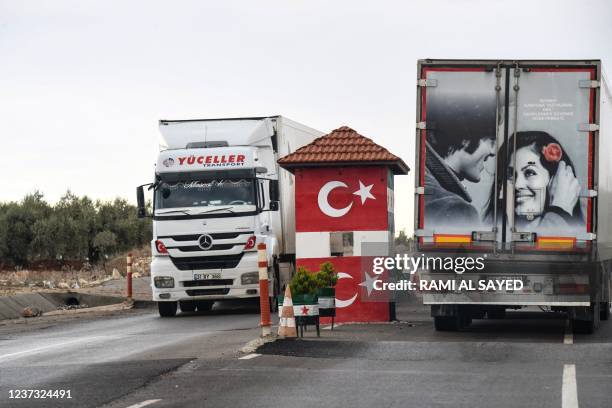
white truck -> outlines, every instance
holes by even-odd
[[[151,276],[153,300],[158,303],[160,317],[173,317],[179,305],[181,311],[210,310],[215,301],[222,300],[254,298],[259,296],[257,243],[266,243],[269,269],[271,305],[276,305],[276,298],[282,286],[291,276],[295,259],[294,177],[288,172],[278,170],[277,159],[312,141],[323,133],[281,116],[190,120],[160,120],[159,125],[161,136],[160,151],[157,159],[154,182],[137,187],[138,215],[146,218],[144,191],[145,186],[153,190],[153,226]]]

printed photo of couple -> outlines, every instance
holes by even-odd
[[[489,88],[483,91],[438,93],[429,98],[426,109],[428,126],[426,144],[424,226],[436,233],[470,233],[474,231],[491,231],[496,218],[499,232],[504,221],[509,232],[514,222],[515,231],[564,236],[586,232],[585,208],[587,200],[580,198],[586,187],[586,169],[576,167],[573,155],[578,155],[578,163],[586,162],[586,138],[580,151],[575,151],[577,135],[575,123],[555,123],[551,126],[545,121],[530,121],[534,115],[523,106],[530,106],[528,92],[519,106],[519,125],[516,134],[510,128],[504,141],[504,108],[496,106],[496,95]],[[526,128],[533,124],[534,130]],[[511,105],[509,114],[515,108]],[[568,138],[574,143],[566,143]]]

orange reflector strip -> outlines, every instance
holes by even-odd
[[[570,248],[570,249],[574,247],[576,242],[576,237],[537,237],[537,244],[538,248],[547,249],[559,249]]]
[[[556,294],[589,294],[589,284],[558,284],[555,289]]]
[[[448,234],[434,234],[434,242],[437,243],[467,243],[467,244],[471,243],[471,235]]]

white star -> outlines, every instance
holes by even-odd
[[[359,184],[360,188],[355,192],[352,194],[360,196],[362,205],[363,205],[368,198],[375,199],[377,199],[372,195],[371,191],[373,184],[366,186],[363,184],[361,180],[359,180]]]
[[[374,290],[374,282],[378,280],[378,277],[371,277],[368,273],[364,271],[365,279],[366,280],[362,282],[358,285],[366,288],[369,296],[371,295],[372,290]]]

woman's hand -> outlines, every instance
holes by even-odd
[[[573,210],[579,198],[581,187],[571,167],[566,165],[565,161],[560,161],[557,171],[552,180],[549,187],[550,205],[558,207],[565,211],[572,216]]]

